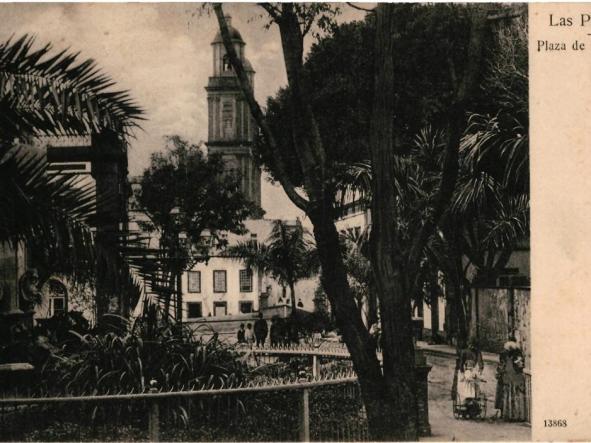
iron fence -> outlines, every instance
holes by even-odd
[[[153,388],[150,392],[138,394],[118,394],[93,396],[36,398],[0,398],[0,438],[4,441],[73,441],[106,440],[228,441],[367,441],[367,422],[355,375],[349,374],[312,381],[292,381],[215,389],[168,392],[159,392]]]

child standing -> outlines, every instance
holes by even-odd
[[[245,334],[245,339],[246,343],[251,347],[254,341],[254,334],[251,323],[248,323],[246,327]]]

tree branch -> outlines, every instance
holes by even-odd
[[[350,2],[346,2],[346,4],[355,9],[358,10],[372,13],[375,12],[375,9],[364,8],[360,6],[354,4]]]
[[[490,15],[486,19],[492,22],[507,19],[511,19],[518,18],[522,16],[522,13],[518,12],[518,13],[506,11],[501,13]]]
[[[269,147],[274,155],[275,166],[277,170],[276,175],[289,198],[296,206],[306,212],[309,202],[296,191],[295,187],[291,182],[288,177],[284,163],[281,158],[276,141],[259,105],[254,96],[254,93],[242,63],[237,54],[233,45],[232,45],[228,27],[223,12],[222,5],[217,3],[213,6],[217,17],[218,23],[226,51],[233,69],[237,76],[241,89],[250,109],[251,113],[257,124],[262,130]]]
[[[280,20],[281,16],[281,12],[274,6],[270,3],[266,2],[258,3],[258,5],[262,7],[273,19],[276,23]]]
[[[488,29],[487,14],[487,8],[482,6],[476,6],[471,18],[471,27],[466,66],[459,86],[456,91],[456,96],[449,112],[446,149],[439,192],[435,200],[433,215],[423,225],[412,245],[408,263],[408,269],[412,273],[417,267],[425,244],[439,222],[446,207],[452,198],[459,169],[458,160],[459,147],[463,130],[466,101],[474,89],[482,67],[483,47],[485,34]]]

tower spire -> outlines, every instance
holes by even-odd
[[[219,31],[212,42],[213,58],[213,71],[206,88],[208,100],[208,152],[221,154],[225,162],[226,171],[237,175],[240,179],[240,189],[247,198],[257,205],[261,206],[261,174],[260,169],[255,163],[252,151],[255,125],[241,90],[238,79],[230,65],[221,35]],[[245,43],[239,31],[231,25],[231,17],[226,16],[229,31],[232,43],[244,67],[251,85],[254,90],[254,76],[255,72],[245,56]]]

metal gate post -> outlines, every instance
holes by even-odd
[[[155,397],[149,400],[150,406],[148,421],[149,431],[149,441],[154,442],[159,442],[159,405],[158,398]],[[151,384],[150,393],[154,393],[158,392],[157,386],[157,382],[151,379],[150,386]]]
[[[302,394],[300,411],[299,424],[299,440],[303,442],[310,442],[310,426],[309,403],[309,389],[303,389]]]
[[[152,442],[159,442],[159,407],[158,400],[152,399],[150,404],[149,423],[149,440]]]

